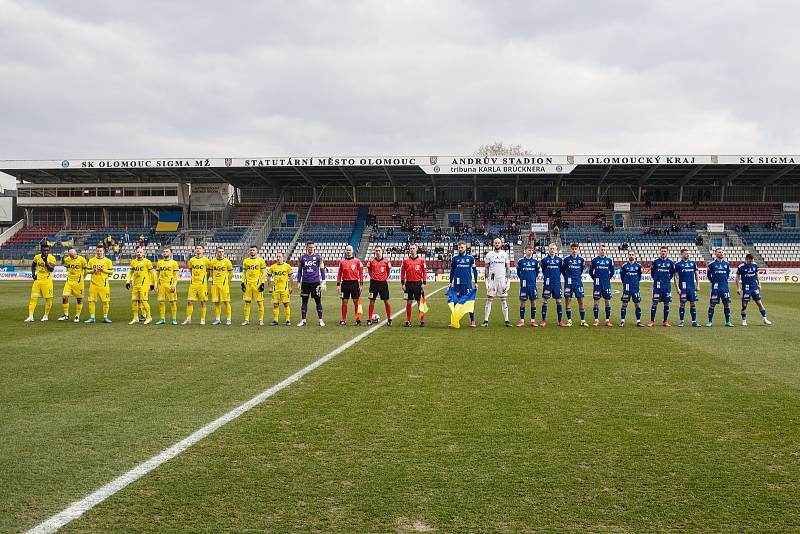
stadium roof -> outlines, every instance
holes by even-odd
[[[46,160],[0,160],[0,171],[14,176],[19,182],[40,183],[141,182],[229,183],[237,187],[280,186],[294,183],[311,186],[335,184],[356,186],[386,184],[397,186],[425,183],[443,183],[464,182],[467,177],[471,180],[523,181],[550,182],[554,180],[596,185],[629,184],[670,186],[687,185],[747,185],[762,186],[800,183],[800,155],[632,155],[625,155],[417,156],[328,156],[225,158],[81,159]]]

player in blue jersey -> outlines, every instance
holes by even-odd
[[[599,255],[590,261],[589,274],[593,281],[593,298],[594,302],[593,309],[594,318],[593,325],[595,327],[599,326],[599,302],[601,298],[605,301],[605,327],[611,327],[611,279],[614,273],[614,269],[613,260],[607,256],[607,245],[601,244],[599,250]]]
[[[581,326],[588,326],[585,320],[584,295],[584,289],[582,276],[585,266],[585,259],[578,255],[579,246],[576,242],[570,245],[571,250],[571,254],[563,259],[563,264],[562,269],[564,281],[564,294],[567,326],[572,326],[572,319],[571,301],[574,297],[578,302]]]
[[[742,296],[742,311],[741,309],[742,326],[747,326],[747,305],[751,299],[756,302],[762,317],[763,322],[766,326],[773,324],[768,320],[766,310],[762,300],[758,267],[754,262],[754,258],[752,254],[748,253],[745,258],[745,262],[738,266],[736,277],[737,294]]]
[[[529,244],[524,247],[524,257],[519,259],[516,264],[516,269],[520,285],[520,292],[519,296],[520,306],[519,310],[520,318],[517,327],[525,327],[525,319],[526,301],[530,301],[531,315],[530,327],[537,327],[536,316],[536,300],[538,299],[537,288],[537,278],[539,274],[539,263],[537,259],[533,257],[533,246]]]
[[[662,325],[665,327],[672,327],[668,321],[669,309],[669,304],[672,299],[671,292],[672,282],[675,272],[675,263],[668,257],[668,250],[666,246],[661,246],[659,252],[659,257],[654,260],[651,264],[651,275],[653,282],[653,289],[650,322],[646,325],[652,328],[655,324],[655,319],[659,302],[663,304],[663,321]]]
[[[455,289],[457,295],[462,296],[470,290],[477,290],[478,274],[475,259],[472,255],[467,254],[466,242],[460,240],[457,244],[457,254],[452,257],[450,273],[449,277],[450,287]],[[476,326],[474,312],[469,312],[470,327],[475,328]]]
[[[559,326],[566,327],[567,325],[562,321],[563,313],[561,297],[562,293],[561,281],[563,262],[562,258],[556,255],[557,247],[556,243],[551,243],[548,247],[548,253],[541,259],[540,263],[543,279],[542,297],[544,301],[542,305],[542,320],[539,326],[546,327],[546,319],[548,308],[548,302],[550,298],[555,298],[557,305],[557,313]]]
[[[685,327],[685,306],[686,302],[690,302],[691,325],[698,328],[696,303],[698,299],[699,283],[699,274],[696,262],[690,258],[688,250],[684,248],[681,251],[681,259],[675,265],[675,282],[678,288],[680,299],[679,317],[680,317],[679,327]]]
[[[635,303],[636,323],[636,327],[643,327],[641,320],[641,309],[640,304],[641,300],[640,289],[640,284],[643,270],[641,264],[636,261],[636,254],[633,250],[629,250],[628,255],[628,261],[620,267],[620,276],[622,284],[621,309],[621,319],[619,326],[624,328],[628,304],[631,300]]]
[[[718,247],[715,251],[715,260],[710,263],[707,268],[707,277],[711,284],[711,294],[708,312],[708,321],[706,327],[712,327],[715,307],[721,301],[724,307],[725,323],[726,328],[734,326],[731,320],[729,280],[731,272],[730,264],[724,258],[724,250]]]

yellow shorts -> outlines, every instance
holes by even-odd
[[[188,293],[188,300],[193,301],[206,302],[208,299],[208,288],[206,284],[202,285],[190,285]]]
[[[171,302],[177,300],[177,291],[173,292],[172,293],[171,288],[163,285],[158,285],[157,301],[166,301]]]
[[[83,282],[75,282],[67,281],[64,286],[62,293],[62,297],[74,297],[80,299],[82,299],[84,295],[84,290],[85,290]]]
[[[227,286],[213,285],[212,283],[211,290],[211,298],[212,302],[230,302],[230,287],[226,285]]]
[[[47,299],[53,298],[53,284],[52,280],[34,280],[31,292],[31,296],[40,296]]]
[[[290,295],[288,291],[274,291],[271,293],[272,299],[272,304],[286,303],[290,303]]]
[[[149,298],[149,284],[142,285],[136,284],[131,287],[131,299],[135,301],[147,301]]]
[[[109,302],[110,300],[110,290],[108,286],[98,286],[90,283],[89,292],[89,296],[88,300],[94,302],[94,301]]]
[[[264,298],[264,293],[259,290],[259,284],[247,284],[245,290],[243,297],[244,301],[250,301],[263,302]]]

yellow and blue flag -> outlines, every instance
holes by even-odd
[[[471,289],[467,290],[467,292],[461,295],[457,294],[454,288],[449,288],[446,294],[448,298],[448,305],[451,310],[451,319],[450,326],[454,328],[460,328],[460,321],[463,316],[474,311],[474,307],[476,295],[475,290]]]
[[[156,232],[174,232],[178,230],[182,215],[181,212],[162,212],[159,213],[159,220],[156,226]]]

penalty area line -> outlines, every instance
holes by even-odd
[[[164,450],[81,499],[26,532],[30,534],[52,533],[74,520],[126,487],[175,457],[227,424],[292,384],[375,332],[386,324],[385,320],[346,342],[300,370],[223,415]],[[392,320],[406,311],[402,309],[392,315]],[[447,287],[446,285],[431,292],[431,296]]]

